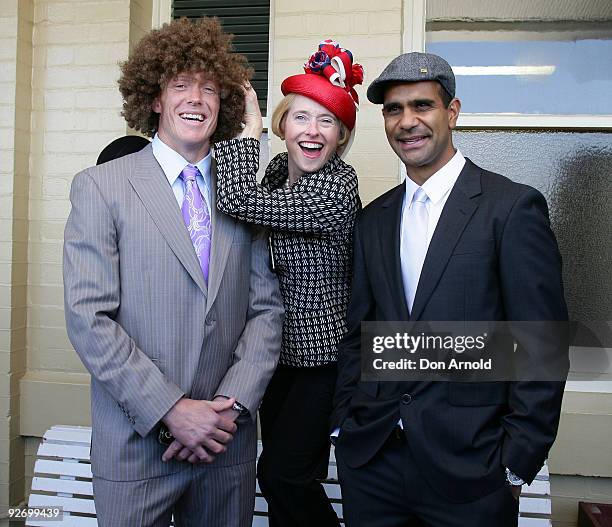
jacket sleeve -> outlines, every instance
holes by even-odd
[[[342,169],[332,177],[317,173],[311,174],[303,178],[290,188],[270,190],[257,183],[256,177],[259,163],[259,143],[256,139],[248,138],[220,142],[215,145],[215,158],[217,165],[217,206],[220,211],[241,220],[274,229],[298,232],[330,233],[339,229],[353,218],[360,205],[355,171],[348,165],[343,165]]]
[[[215,394],[234,398],[248,409],[251,416],[255,416],[266,388],[276,367],[279,358],[284,312],[277,279],[268,266],[269,259],[263,231],[259,231],[252,241],[249,302],[246,324],[234,351],[233,362],[221,382]]]
[[[361,220],[363,215],[359,214],[357,218],[354,233],[353,275],[351,296],[347,313],[347,332],[338,347],[338,375],[333,403],[334,407],[330,421],[330,431],[342,426],[343,421],[345,420],[354,391],[361,376],[361,322],[365,320],[374,320],[374,300],[367,270],[365,257],[361,240],[362,230]]]
[[[525,371],[518,371],[519,376],[509,387],[509,413],[501,420],[506,434],[502,446],[502,463],[527,482],[531,482],[541,467],[556,436],[560,415],[565,378],[569,369],[567,332],[568,315],[563,293],[561,259],[555,237],[550,227],[546,202],[543,196],[534,189],[529,188],[518,196],[507,218],[499,244],[499,269],[506,316],[518,344],[516,354],[525,357],[527,361],[538,361],[536,368],[544,361],[555,361],[558,379],[529,381]]]
[[[179,387],[169,381],[126,332],[115,320],[120,306],[120,275],[117,233],[112,215],[96,183],[88,172],[84,170],[73,179],[70,196],[72,207],[65,229],[63,261],[65,312],[68,336],[76,351],[93,378],[113,397],[137,433],[144,437],[150,432],[168,411],[184,394]]]

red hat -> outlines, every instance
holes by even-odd
[[[363,83],[363,67],[359,64],[353,64],[353,57],[350,51],[340,47],[338,43],[329,39],[319,43],[319,50],[313,54],[304,66],[305,73],[288,77],[280,84],[283,95],[293,93],[311,98],[325,107],[352,131],[355,125],[356,111],[359,102],[358,95],[352,86]]]

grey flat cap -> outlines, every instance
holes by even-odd
[[[407,82],[438,81],[453,99],[455,95],[455,77],[451,67],[446,60],[436,54],[413,52],[401,55],[394,59],[370,85],[367,91],[367,99],[374,104],[382,104],[384,100],[384,93],[387,83]]]

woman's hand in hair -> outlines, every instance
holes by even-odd
[[[258,140],[260,139],[263,129],[262,118],[256,92],[248,81],[243,87],[245,98],[245,110],[243,118],[244,126],[243,130],[239,137],[242,138],[254,138]]]

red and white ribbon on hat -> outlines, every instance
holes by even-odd
[[[332,85],[340,87],[349,93],[353,99],[356,106],[359,104],[359,98],[353,86],[357,84],[362,84],[364,75],[363,68],[360,64],[353,64],[353,56],[351,52],[345,48],[341,48],[337,42],[331,39],[327,39],[320,43],[318,49],[304,65],[304,71],[308,74],[317,74],[326,77]]]

